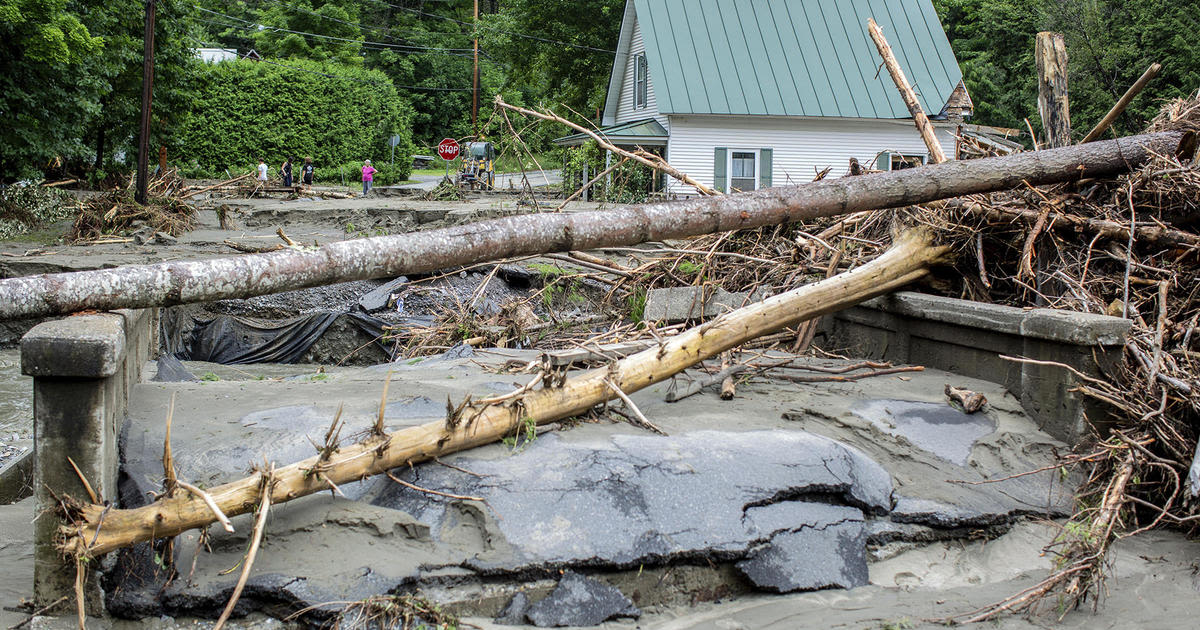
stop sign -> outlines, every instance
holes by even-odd
[[[437,148],[438,154],[442,159],[448,161],[453,160],[460,154],[460,146],[454,139],[446,138],[441,141]]]

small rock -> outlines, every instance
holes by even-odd
[[[154,233],[154,237],[155,241],[161,244],[175,244],[179,241],[177,238],[166,233],[159,231]]]
[[[556,587],[548,596],[530,607],[525,617],[537,627],[592,626],[617,617],[640,617],[640,611],[617,588],[570,571],[565,574]]]
[[[529,607],[529,601],[527,596],[524,591],[520,591],[513,596],[508,604],[494,621],[498,624],[503,625],[517,626],[524,625],[526,620],[526,613]]]
[[[409,281],[405,276],[400,276],[380,286],[361,297],[358,303],[361,309],[366,312],[372,312],[380,310],[387,307],[392,294],[398,291],[398,290]]]

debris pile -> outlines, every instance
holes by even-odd
[[[1194,532],[1200,524],[1197,478],[1188,483],[1200,433],[1200,344],[1200,232],[1195,224],[1200,205],[1200,163],[1196,133],[1200,128],[1200,98],[1169,103],[1149,131],[1182,130],[1189,132],[1176,155],[1157,155],[1141,169],[1123,176],[964,197],[948,201],[695,238],[672,250],[676,255],[644,257],[632,283],[642,287],[702,285],[734,292],[773,294],[862,264],[885,251],[899,226],[924,225],[957,251],[953,270],[927,279],[924,291],[975,301],[1025,307],[1045,307],[1130,318],[1133,322],[1119,367],[1100,380],[1080,374],[1079,393],[1107,404],[1116,423],[1062,459],[1064,466],[1081,467],[1087,481],[1078,494],[1078,509],[1055,550],[1061,569],[1036,586],[973,616],[976,621],[1001,613],[1031,609],[1052,593],[1061,594],[1068,609],[1101,592],[1105,551],[1115,539],[1159,526],[1175,526]],[[784,349],[806,348],[812,334],[802,326],[776,341]]]
[[[102,242],[123,239],[126,234],[133,231],[144,229],[154,234],[165,234],[171,237],[178,237],[192,228],[195,210],[179,196],[185,182],[175,169],[169,168],[163,173],[152,178],[147,184],[147,198],[149,202],[145,205],[138,204],[132,197],[132,188],[116,189],[90,198],[82,203],[68,237],[72,241]]]

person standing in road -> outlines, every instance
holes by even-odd
[[[301,168],[301,180],[306,188],[311,188],[314,176],[314,168],[311,157],[306,157],[303,165]]]
[[[293,168],[291,158],[287,157],[281,166],[280,170],[283,180],[284,187],[292,187],[293,183]]]
[[[373,176],[377,171],[371,166],[371,162],[368,158],[364,163],[362,170],[363,196],[365,196],[370,190],[373,180]]]

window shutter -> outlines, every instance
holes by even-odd
[[[759,188],[768,188],[772,186],[772,174],[773,152],[773,148],[761,148],[759,152]]]
[[[717,147],[714,151],[714,188],[721,192],[726,192],[728,180],[727,173],[727,168],[728,160],[727,155],[728,149],[723,147]]]
[[[890,170],[891,158],[891,152],[885,151],[880,153],[876,161],[875,167],[877,170],[888,171]]]

